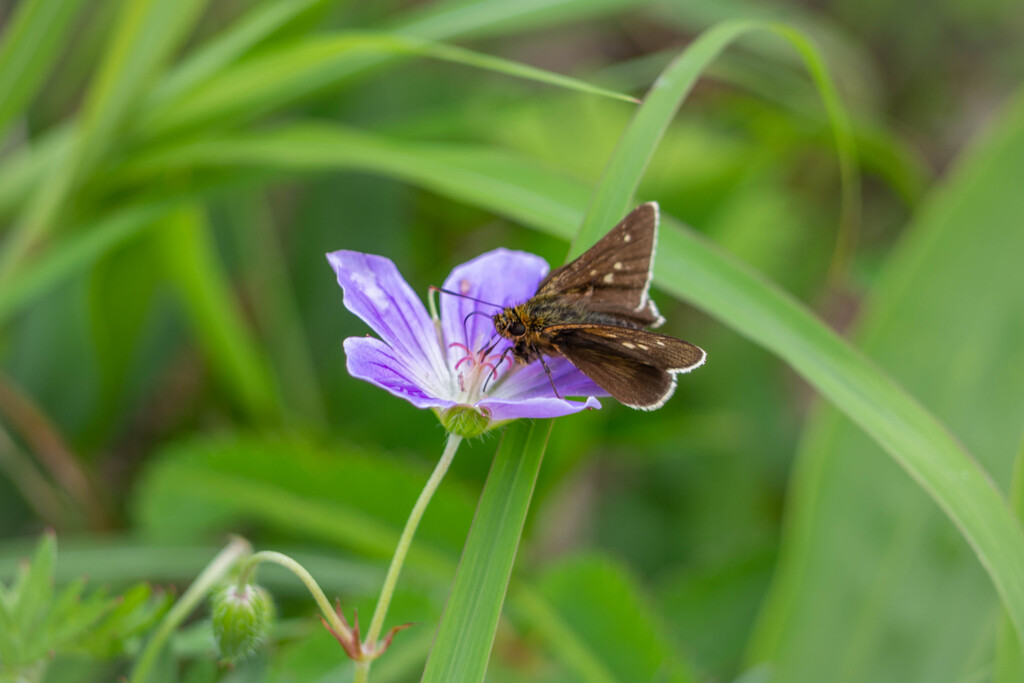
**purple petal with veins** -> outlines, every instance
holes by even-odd
[[[368,381],[410,402],[418,408],[445,408],[453,406],[456,402],[431,395],[424,387],[429,384],[423,378],[421,370],[410,366],[408,361],[379,339],[364,337],[353,337],[345,340],[344,345],[348,371],[354,377]]]
[[[407,366],[415,370],[413,378],[426,393],[442,397],[450,391],[450,374],[438,343],[436,329],[422,302],[402,277],[393,262],[384,257],[350,251],[337,251],[326,255],[344,292],[343,304],[368,324]]]

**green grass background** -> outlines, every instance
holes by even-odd
[[[493,649],[481,645],[490,681],[1003,682],[1022,679],[1012,623],[1024,624],[1024,539],[1007,502],[1024,427],[1024,47],[1024,11],[1013,1],[941,0],[927,10],[892,3],[470,0],[417,3],[20,0],[0,7],[0,570],[8,578],[44,527],[58,531],[57,584],[84,575],[117,593],[138,580],[185,587],[233,532],[302,560],[329,592],[368,616],[403,522],[445,441],[435,418],[346,375],[341,341],[367,329],[346,310],[323,253],[343,248],[387,255],[419,293],[442,281],[451,267],[498,245],[529,250],[556,264],[590,244],[636,201],[658,200],[665,216],[654,295],[668,321],[664,330],[707,348],[709,360],[661,411],[643,415],[607,402],[602,410],[555,421],[534,486],[523,533]],[[417,622],[374,667],[371,681],[419,681],[499,439],[492,434],[463,445],[416,538],[388,623]],[[216,667],[202,613],[179,633],[159,672],[166,681],[336,681],[351,670],[293,578],[269,567],[259,574],[280,604],[271,647],[233,670]],[[107,681],[129,670],[130,650],[85,659],[68,648],[49,662],[44,681]]]

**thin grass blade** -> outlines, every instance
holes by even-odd
[[[313,38],[262,53],[225,69],[201,86],[157,109],[147,110],[139,124],[139,135],[145,138],[157,138],[177,131],[215,123],[221,126],[255,118],[336,84],[365,66],[368,58],[384,56],[416,56],[432,58],[596,95],[627,101],[635,101],[629,96],[594,86],[579,80],[519,63],[447,45],[396,34],[351,33]]]
[[[460,681],[464,683],[483,681],[526,517],[552,424],[549,419],[513,422],[506,429],[484,488],[448,601],[422,678],[424,682]]]

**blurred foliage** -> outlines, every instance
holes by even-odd
[[[864,180],[861,228],[845,278],[831,271],[841,189],[829,123],[800,64],[774,40],[751,40],[717,60],[663,138],[638,191],[775,282],[845,334],[946,423],[1006,493],[1024,425],[1024,280],[1020,274],[1024,111],[1016,91],[1024,75],[1024,8],[1011,0],[941,0],[928,8],[880,2],[647,2],[640,0],[444,0],[429,3],[242,0],[223,2],[21,0],[0,5],[0,568],[6,578],[43,526],[62,534],[61,562],[45,536],[21,590],[34,603],[32,656],[3,656],[2,662],[49,660],[46,681],[105,681],[126,670],[125,644],[153,618],[161,603],[131,586],[140,579],[187,585],[230,531],[299,557],[329,591],[367,615],[401,526],[444,442],[435,418],[347,375],[340,341],[367,329],[346,311],[323,253],[343,247],[387,255],[421,293],[457,264],[497,245],[528,250],[558,264],[568,251],[565,241],[519,227],[538,209],[519,190],[532,182],[584,205],[634,110],[632,104],[471,67],[473,56],[416,57],[404,39],[441,41],[638,96],[692,37],[722,19],[779,19],[807,31],[821,50],[848,107]],[[697,680],[858,681],[979,681],[992,671],[1000,603],[971,548],[919,488],[844,416],[820,406],[778,359],[707,316],[654,291],[670,332],[709,349],[710,359],[661,411],[642,415],[614,405],[555,423],[487,676],[491,681],[670,680],[694,671]],[[488,435],[463,446],[419,530],[388,623],[417,622],[374,668],[373,681],[418,681],[498,440]],[[351,668],[291,578],[269,567],[260,573],[282,611],[270,650],[230,671],[214,666],[209,626],[201,620],[179,634],[161,666],[167,681],[339,681]],[[77,596],[85,572],[126,601]],[[82,665],[83,651],[112,661]],[[116,617],[133,629],[98,628]],[[407,47],[381,50],[380,35]]]
[[[121,597],[109,597],[104,590],[86,592],[85,579],[72,580],[55,593],[54,570],[57,558],[57,547],[54,533],[48,532],[39,540],[31,561],[20,564],[17,579],[9,586],[0,586],[0,681],[42,680],[55,657],[110,658],[130,651],[140,636],[152,627],[170,604],[172,596],[155,594],[151,586],[140,583],[126,590]]]

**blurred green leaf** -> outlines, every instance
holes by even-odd
[[[1024,94],[1019,94],[994,125],[966,152],[947,181],[931,196],[876,286],[857,335],[867,351],[949,425],[952,434],[925,419],[923,409],[891,403],[892,391],[862,385],[866,372],[835,377],[863,395],[856,403],[876,405],[870,431],[917,483],[905,476],[834,409],[821,409],[809,425],[794,477],[780,568],[753,647],[753,660],[772,662],[779,681],[958,681],[973,667],[978,649],[988,647],[997,598],[981,568],[987,570],[1021,638],[1021,530],[988,477],[956,443],[971,449],[997,482],[1009,482],[1013,455],[1019,444],[1024,381],[1024,297],[1024,282],[1018,256],[1024,252],[1024,232],[1018,229],[1024,202],[1017,180],[1024,174]],[[918,487],[928,491],[957,526],[940,516]],[[905,444],[893,450],[894,438]]]
[[[354,169],[394,177],[499,213],[530,225],[565,226],[576,222],[589,190],[579,183],[541,168],[524,157],[477,146],[425,144],[391,140],[356,130],[319,123],[299,123],[272,130],[249,134],[224,135],[221,139],[169,146],[144,155],[122,170],[122,182],[145,185],[162,169],[175,171],[244,167],[264,167],[292,171],[321,171],[335,169]]]
[[[36,680],[57,655],[82,654],[105,658],[124,653],[127,642],[152,625],[167,608],[168,599],[154,597],[152,588],[144,583],[131,588],[121,598],[108,598],[104,591],[85,592],[85,579],[78,579],[69,583],[55,596],[54,576],[57,559],[56,537],[48,532],[40,539],[31,562],[21,564],[16,581],[10,586],[0,585],[0,678],[13,681]]]
[[[483,681],[524,524],[551,427],[551,420],[517,421],[506,427],[477,508],[470,534],[466,541],[459,567],[421,681]]]
[[[539,591],[545,595],[554,609],[570,627],[603,662],[613,681],[693,681],[697,680],[674,651],[658,614],[625,569],[609,559],[596,556],[577,556],[562,561],[547,569],[537,583]],[[562,644],[555,642],[545,644],[556,652]]]
[[[138,366],[138,347],[145,325],[151,321],[159,269],[149,242],[143,241],[132,244],[124,249],[111,251],[89,271],[89,310],[93,343],[100,372],[100,395],[97,401],[97,414],[119,412],[132,368]]]
[[[291,421],[325,428],[328,421],[319,376],[311,356],[309,340],[296,304],[292,275],[287,268],[285,247],[273,223],[274,219],[271,209],[262,197],[249,195],[228,204],[228,221],[239,257],[240,277],[247,300],[260,303],[252,308],[252,314],[268,349],[267,353],[277,371],[282,403]]]
[[[159,249],[171,279],[180,295],[182,305],[204,349],[213,372],[219,374],[225,386],[251,418],[263,421],[278,416],[280,409],[273,379],[266,359],[245,320],[234,297],[229,280],[215,251],[209,226],[201,209],[184,206],[169,215],[156,227]]]
[[[773,552],[761,551],[696,569],[688,567],[662,580],[654,593],[659,613],[666,617],[678,642],[685,643],[687,653],[692,659],[694,668],[722,680],[732,680],[743,654],[743,648],[751,633],[757,613],[772,575],[775,557]]]
[[[295,438],[226,435],[218,438],[196,439],[171,446],[155,458],[136,494],[135,514],[139,524],[151,537],[180,542],[232,527],[240,519],[252,520],[296,534],[351,547],[373,557],[388,557],[426,477],[419,468],[405,466],[372,453],[341,444],[332,450]],[[442,484],[425,515],[410,553],[410,562],[448,577],[454,554],[461,547],[472,512],[472,499],[450,481]]]
[[[31,302],[42,293],[93,265],[99,258],[137,236],[168,212],[169,206],[155,203],[144,206],[130,206],[83,227],[79,234],[64,240],[19,273],[15,281],[0,289],[0,321],[4,320]]]
[[[26,0],[19,3],[0,40],[0,142],[5,137],[7,129],[13,119],[22,114],[29,103],[50,74],[66,42],[68,31],[82,4],[81,0]]]

